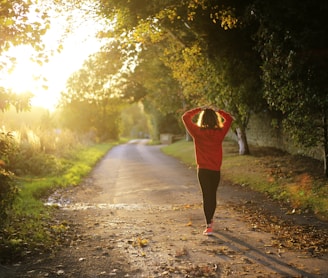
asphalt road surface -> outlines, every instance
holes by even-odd
[[[190,197],[194,199],[199,197],[199,191],[194,170],[189,169],[175,159],[165,155],[160,151],[158,146],[147,146],[147,140],[136,140],[126,144],[118,146],[111,150],[94,171],[93,175],[95,184],[101,187],[103,192],[99,198],[112,204],[141,205],[163,205],[182,204],[187,202]]]

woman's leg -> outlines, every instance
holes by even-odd
[[[209,225],[212,221],[216,208],[217,203],[216,194],[217,190],[220,180],[220,171],[216,171],[205,169],[198,169],[198,177],[199,183],[201,187],[203,198],[203,207],[206,220],[206,223]]]

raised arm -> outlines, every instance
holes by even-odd
[[[228,113],[223,110],[219,110],[217,111],[224,119],[224,121],[222,130],[225,135],[228,131],[232,123],[233,119],[233,117]]]

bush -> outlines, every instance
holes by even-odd
[[[0,223],[0,228],[4,224],[9,212],[12,207],[15,197],[18,191],[14,181],[14,174],[6,169],[6,162],[8,159],[8,154],[10,153],[12,144],[12,134],[10,133],[0,132],[0,219],[2,220]]]
[[[16,153],[16,155],[12,157],[11,163],[10,163],[12,171],[16,174],[20,176],[30,175],[35,176],[39,176],[39,177],[51,174],[54,175],[58,174],[62,171],[62,167],[59,161],[55,156],[44,153],[40,151],[31,153],[23,149],[20,153]]]
[[[4,223],[7,218],[9,212],[12,207],[13,202],[18,191],[17,187],[13,179],[13,174],[10,172],[0,168],[0,219],[2,220],[0,223],[0,228]]]
[[[22,126],[21,131],[15,131],[13,134],[13,142],[10,153],[7,158],[8,162],[8,169],[17,175],[22,176],[37,176],[56,175],[61,174],[64,169],[65,165],[63,165],[61,157],[64,157],[79,145],[78,138],[72,133],[68,131],[52,130],[42,130],[38,129],[35,131]]]

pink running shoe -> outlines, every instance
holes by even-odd
[[[204,230],[203,235],[208,235],[206,236],[211,235],[213,235],[213,221],[212,219],[211,224],[207,225],[207,228]]]
[[[213,235],[213,228],[212,227],[208,227],[204,230],[203,235],[210,236],[208,235]]]

